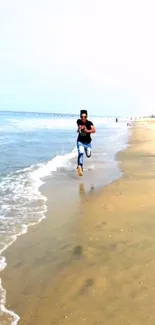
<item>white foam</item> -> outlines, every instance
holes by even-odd
[[[23,169],[10,174],[6,177],[3,178],[0,184],[0,189],[1,193],[0,202],[1,210],[0,221],[4,223],[5,227],[5,231],[0,231],[0,235],[5,235],[5,243],[3,242],[0,243],[2,247],[0,251],[0,272],[5,268],[7,264],[5,258],[2,254],[19,236],[26,233],[29,227],[36,224],[40,222],[45,218],[45,214],[47,210],[46,202],[47,198],[42,195],[39,189],[44,182],[44,178],[48,176],[59,168],[67,166],[70,160],[74,158],[77,154],[77,150],[75,148],[73,151],[67,154],[63,155],[59,155],[54,158],[46,163],[40,164]],[[0,303],[0,308],[1,312],[8,314],[12,319],[12,325],[16,325],[19,320],[19,316],[14,313],[13,311],[9,311],[5,306],[6,302],[6,293],[2,286],[0,281],[1,298]]]
[[[5,307],[6,299],[6,290],[2,287],[1,278],[0,281],[0,288],[1,292],[0,305],[0,309],[2,313],[6,314],[11,317],[12,323],[11,321],[11,325],[17,325],[17,324],[20,319],[20,318],[17,314],[10,310],[9,310]]]
[[[2,286],[2,281],[0,277],[0,294],[1,292],[0,301],[0,312],[9,315],[7,316],[11,316],[12,320],[11,325],[17,325],[17,324],[20,319],[19,315],[18,315],[14,312],[10,310],[5,307],[6,303],[6,291]],[[15,242],[18,237],[28,232],[28,227],[35,225],[38,223],[40,223],[45,217],[45,215],[43,215],[42,218],[39,219],[38,222],[30,223],[29,225],[25,225],[23,224],[21,228],[21,232],[15,235],[10,238],[10,242],[6,245],[0,251],[0,255],[10,246]],[[7,265],[6,260],[4,256],[0,256],[0,271],[4,270],[4,269]],[[46,209],[45,207],[45,211],[46,213]]]
[[[59,168],[67,166],[68,162],[75,157],[76,157],[77,153],[77,149],[75,148],[72,152],[64,155],[59,155],[54,158],[46,164],[42,164],[34,173],[33,171],[33,177],[38,177],[38,173],[41,177],[41,178],[47,176],[52,172],[57,171]]]

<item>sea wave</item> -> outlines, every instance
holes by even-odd
[[[13,118],[7,117],[4,124],[0,126],[0,132],[16,132],[35,131],[38,129],[55,129],[59,130],[63,129],[72,130],[76,129],[76,121],[78,117],[68,117],[66,118],[62,117],[41,118],[37,117],[33,117],[33,118],[29,116],[23,117],[23,116],[19,118]],[[114,122],[114,120],[110,118],[98,117],[90,117],[90,118],[96,126],[101,125],[112,123]]]
[[[50,175],[58,169],[67,166],[70,160],[74,158],[78,153],[75,147],[73,151],[64,155],[57,155],[52,160],[45,163],[30,166],[30,167],[22,169],[3,177],[0,186],[0,204],[1,208],[0,217],[0,223],[1,227],[0,234],[0,271],[2,271],[7,265],[5,257],[3,255],[5,250],[20,236],[26,233],[29,227],[42,221],[45,217],[47,210],[46,201],[46,197],[41,194],[40,189],[41,186],[44,182],[45,177]],[[19,320],[19,316],[5,307],[6,301],[6,292],[1,283],[1,278],[0,280],[0,314],[7,314],[11,325],[16,325]]]

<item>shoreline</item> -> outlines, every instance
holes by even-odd
[[[133,130],[131,143],[127,149],[117,155],[121,168],[124,172],[123,177],[103,188],[96,191],[91,195],[81,196],[87,199],[79,201],[76,207],[74,203],[65,209],[61,206],[61,211],[56,207],[54,220],[50,218],[50,201],[48,216],[42,223],[29,229],[28,233],[17,240],[6,252],[8,265],[4,272],[2,277],[7,293],[7,306],[19,313],[21,318],[19,324],[28,325],[33,324],[38,325],[45,324],[105,324],[109,321],[111,325],[125,323],[139,325],[148,314],[148,310],[152,317],[147,319],[147,324],[153,324],[155,319],[152,313],[153,304],[149,306],[146,302],[146,296],[147,288],[145,276],[141,269],[144,262],[148,277],[149,265],[153,267],[152,258],[155,249],[153,228],[154,224],[153,212],[154,208],[152,196],[155,182],[152,176],[154,171],[153,161],[153,139],[155,139],[155,133],[153,129],[147,130],[140,122]],[[133,300],[135,305],[140,307],[140,301],[146,313],[136,311],[131,300]],[[147,242],[148,232],[152,230],[150,242]],[[149,274],[151,278],[149,290],[153,282],[153,277]],[[62,210],[65,216],[63,221],[61,216]],[[150,168],[148,172],[146,166],[147,162]],[[150,197],[146,196],[146,187]],[[150,225],[145,215],[149,216]],[[133,315],[130,317],[131,309],[133,309]],[[155,294],[151,289],[151,295]],[[64,206],[66,198],[64,197]]]
[[[88,168],[86,175],[84,172],[84,176],[81,180],[75,175],[75,171],[70,175],[66,172],[64,175],[63,171],[57,172],[59,174],[58,179],[48,177],[43,185],[39,189],[42,198],[44,198],[44,201],[48,200],[49,194],[54,194],[54,201],[50,196],[50,206],[52,206],[52,201],[54,207],[55,199],[59,202],[63,195],[64,197],[64,191],[60,187],[59,183],[61,178],[65,184],[66,182],[66,187],[67,193],[66,200],[68,200],[68,195],[74,201],[74,205],[80,204],[81,200],[84,195],[88,196],[97,192],[106,185],[111,183],[115,180],[121,177],[121,173],[114,155],[113,159],[113,163],[110,162],[108,163],[113,165],[106,166],[106,162],[104,167],[107,172],[106,176],[102,177],[103,181],[101,181],[100,176],[100,171],[96,171],[92,174]],[[21,239],[22,235],[27,235],[28,232],[31,231],[31,226],[35,227],[39,225],[45,219],[48,217],[48,213],[52,214],[53,213],[60,213],[54,209],[50,210],[50,212],[46,213],[47,209],[45,203],[43,207],[44,212],[42,212],[42,217],[37,221],[23,226],[23,229],[13,237],[12,241],[1,251],[6,253],[9,247],[10,248],[16,241]],[[5,306],[4,301],[6,301],[5,294],[6,296],[5,288],[1,287],[2,296],[0,297],[1,311],[6,312],[7,310],[8,315],[12,316],[14,320],[12,324],[16,324],[19,318],[14,312],[9,309],[8,310],[3,306]],[[1,260],[4,263],[1,267],[1,271],[4,270],[7,265],[4,255]],[[0,321],[3,321],[3,319],[7,319],[7,315],[5,314],[0,316]],[[93,179],[92,185],[89,181],[89,177]],[[68,214],[70,215],[70,208],[69,206]],[[124,142],[124,146],[127,146],[127,143]],[[61,209],[61,215],[63,215],[63,211]],[[69,189],[67,182],[69,181]],[[56,191],[59,195],[55,195]],[[64,200],[64,205],[66,202]]]
[[[118,162],[116,158],[118,154],[117,152],[114,156],[113,175],[110,179],[103,177],[104,183],[105,184],[101,185],[96,185],[95,187],[87,184],[85,189],[84,185],[80,181],[79,184],[79,188],[78,192],[74,193],[74,200],[74,204],[78,205],[81,204],[81,200],[85,197],[90,198],[90,196],[95,195],[100,191],[106,186],[110,184],[116,180],[121,178],[122,177],[122,173],[119,167],[119,166]],[[29,231],[32,237],[34,232],[39,230],[40,227],[43,222],[46,222],[46,219],[51,212],[49,208],[47,207],[46,207],[44,215],[38,222],[28,225],[21,233],[17,234],[15,239],[3,250],[6,253],[4,258],[3,258],[5,266],[1,269],[1,274],[3,275],[7,267],[9,262],[7,256],[8,249],[12,250],[16,249],[16,246],[14,249],[14,244],[16,245],[17,244],[17,249],[19,248],[18,241],[22,241],[23,237],[23,235],[25,236],[29,235]],[[6,288],[1,285],[1,288],[3,292],[4,296],[3,295],[3,300],[1,301],[1,310],[5,313],[0,316],[0,320],[6,322],[6,324],[11,324],[16,325],[14,324],[20,323],[20,316],[14,312],[14,311],[5,296],[9,297],[8,296]],[[41,191],[41,195],[46,198],[46,201],[48,201],[48,189],[51,190],[51,182],[49,176],[48,178],[44,184],[40,187]],[[128,145],[128,141],[125,145],[124,143],[124,145],[126,149]],[[75,202],[75,193],[76,195],[76,204]],[[3,301],[7,302],[4,304],[4,302],[2,304],[2,301]],[[77,200],[77,195],[79,195],[79,197]],[[16,264],[15,264],[11,266],[15,266],[16,268]],[[74,212],[76,215],[75,210],[74,208]],[[8,318],[10,319],[8,323]],[[90,189],[88,190],[89,185]],[[125,149],[121,149],[121,151],[123,150]],[[69,193],[72,195],[73,193]],[[17,265],[19,264],[21,263],[17,263]],[[86,183],[86,178],[85,181]],[[50,204],[51,206],[51,201]],[[2,281],[3,283],[3,278]]]

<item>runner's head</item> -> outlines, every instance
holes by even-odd
[[[88,116],[87,111],[88,110],[81,110],[80,113],[81,120],[85,123],[87,119],[87,114]]]

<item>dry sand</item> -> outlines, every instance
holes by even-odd
[[[3,273],[3,284],[7,291],[7,306],[19,314],[21,318],[18,325],[54,325],[58,324],[77,325],[123,325],[127,324],[138,325],[155,325],[155,319],[155,123],[136,123],[133,129],[130,145],[124,152],[119,153],[118,158],[121,168],[124,172],[124,176],[119,180],[106,187],[102,190],[92,195],[84,196],[84,188],[80,188],[82,199],[80,206],[62,207],[55,215],[55,220],[49,216],[42,224],[32,228],[27,235],[23,236],[12,246],[6,252],[8,266]],[[71,220],[59,227],[60,215],[63,209],[64,217]],[[53,232],[53,222],[55,226]]]

